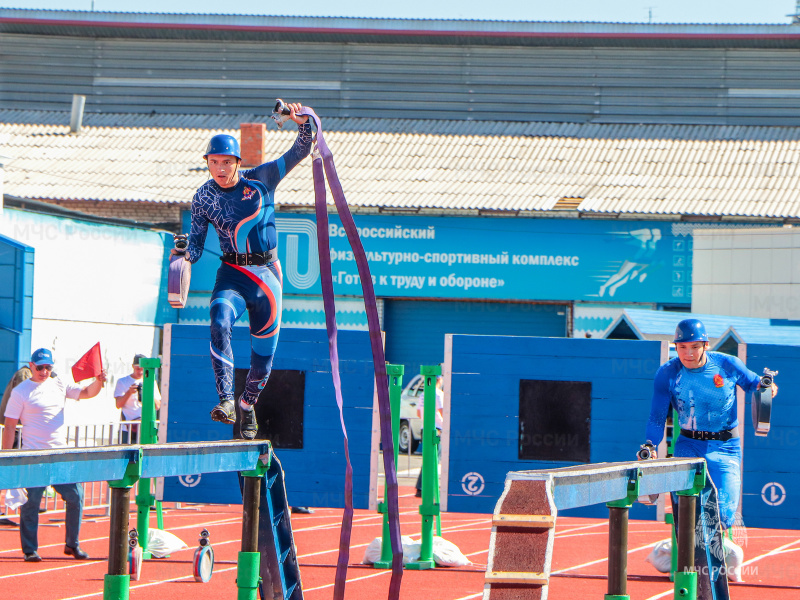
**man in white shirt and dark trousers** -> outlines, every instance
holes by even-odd
[[[15,429],[18,423],[22,424],[22,450],[66,448],[66,430],[64,410],[67,398],[78,400],[92,398],[100,392],[106,380],[105,372],[101,372],[91,384],[83,387],[73,384],[66,384],[53,374],[53,358],[50,350],[42,348],[34,352],[30,360],[31,378],[21,383],[12,390],[5,412],[5,428],[1,446],[5,450],[13,447]],[[79,483],[52,485],[66,503],[66,543],[63,553],[82,561],[90,557],[80,548],[79,539],[83,505],[83,486]],[[38,552],[38,528],[40,503],[46,487],[27,488],[28,501],[20,508],[20,533],[22,549],[26,562],[41,562]]]
[[[147,357],[143,354],[136,354],[133,358],[132,373],[118,380],[114,393],[117,408],[122,410],[122,421],[128,421],[141,420],[142,411],[141,392],[144,370],[140,365],[140,359]],[[136,426],[126,426],[122,427],[122,443],[126,445],[129,441],[134,444],[138,442],[139,436]],[[155,412],[160,409],[161,396],[157,385],[154,385],[154,400]],[[133,435],[129,435],[129,429],[133,429]]]

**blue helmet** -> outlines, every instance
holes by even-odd
[[[691,318],[680,321],[677,326],[674,338],[674,343],[685,342],[695,342],[697,341],[708,342],[709,340],[704,324],[700,320]]]
[[[203,157],[205,160],[210,155],[214,154],[219,155],[225,155],[234,156],[238,159],[241,159],[241,156],[239,142],[233,136],[226,134],[218,134],[211,138],[207,146],[206,151]]]

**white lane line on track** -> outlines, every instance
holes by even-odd
[[[351,583],[357,581],[368,579],[389,574],[389,575],[393,572],[390,570],[384,570],[370,575],[359,577],[346,579],[347,583]],[[334,587],[335,583],[331,583],[325,585],[303,590],[304,594],[315,591],[317,591]]]
[[[131,592],[139,588],[151,587],[151,586],[185,580],[194,579],[193,574],[188,576],[178,577],[135,585],[131,585],[130,590]],[[93,593],[61,599],[63,600],[77,600],[99,596],[103,597],[103,591],[99,592]],[[229,567],[222,569],[215,569],[213,574],[217,574],[229,571],[236,570],[237,567]]]
[[[560,539],[568,538],[573,537],[579,537],[595,535],[602,535],[607,537],[608,533],[604,531],[600,532],[594,532],[575,534],[560,535],[556,534]],[[631,532],[629,530],[629,535],[633,533],[639,534],[643,534],[660,533],[658,534],[668,535],[668,532],[659,530],[639,530],[641,531]]]
[[[237,516],[237,518],[214,521],[203,524],[191,525],[176,527],[170,527],[169,530],[172,531],[184,529],[195,529],[199,527],[204,528],[211,525],[216,525],[241,522],[241,518]],[[108,536],[98,537],[81,540],[81,544],[98,541],[108,541]],[[50,544],[39,547],[39,550],[46,548],[50,548],[63,546],[63,543],[58,543]],[[19,553],[22,551],[18,549],[9,549],[7,550],[0,550],[0,554],[13,553]]]
[[[577,531],[580,531],[593,528],[599,527],[607,524],[607,520],[606,522],[602,522],[583,526],[577,527],[563,531],[559,532],[557,531],[555,535],[558,537]]]
[[[298,555],[298,559],[303,558],[338,552],[338,547],[328,550],[320,551],[306,554]],[[443,527],[442,530],[443,533],[448,532],[459,531],[461,527],[468,526],[472,524],[465,524],[463,525],[455,525],[451,527]],[[361,543],[363,544],[351,545],[350,548],[351,550],[357,548],[365,547],[373,542]],[[487,550],[481,552],[488,552],[488,548]]]
[[[84,561],[79,563],[65,566],[60,566],[42,569],[34,571],[4,575],[0,576],[0,579],[5,579],[17,577],[30,576],[28,575],[38,576],[44,573],[69,569],[80,567],[90,566],[99,562],[101,563],[105,561]]]
[[[794,541],[783,545],[768,552],[743,562],[741,566],[743,567],[768,557],[778,555],[787,552],[787,549],[794,545],[800,543],[800,539],[795,539]],[[666,592],[648,598],[645,600],[656,600],[670,595],[674,593],[674,589],[671,589]],[[797,548],[789,551],[800,550],[800,548]]]
[[[589,566],[609,561],[607,557],[604,558],[599,559],[570,567],[556,571],[551,571],[551,576],[559,574]],[[652,548],[654,544],[652,543],[628,550],[627,554],[631,554],[639,551]]]
[[[469,600],[481,597],[483,596],[483,591],[479,593],[462,597],[455,600]]]
[[[100,561],[95,560],[64,566],[59,566],[48,569],[39,570],[30,572],[5,575],[0,577],[2,579],[32,575],[38,575],[42,573],[92,565]],[[227,524],[240,522],[240,517],[236,517],[209,522],[204,525],[198,524],[187,525],[176,527],[169,527],[170,531],[185,529],[194,529],[211,525]],[[463,520],[458,524],[443,528],[442,532],[456,532],[464,528],[468,528],[478,524],[487,522],[487,518],[479,518],[481,519]],[[375,525],[367,522],[383,516],[379,514],[363,517],[359,519],[354,519],[354,525],[362,526]],[[327,529],[341,526],[341,522],[339,521],[331,525],[319,525],[306,528],[302,528],[294,531],[296,533],[300,531],[315,531],[321,529]],[[130,588],[157,585],[190,578],[191,576],[182,577],[153,582],[136,586]],[[299,555],[298,558],[302,558],[314,555],[332,553],[338,551],[338,547],[331,550],[318,552],[306,555]],[[232,543],[238,543],[241,541],[236,539],[215,542],[214,545],[219,546]],[[107,540],[107,537],[84,539],[82,543]],[[74,598],[88,598],[96,596],[102,596],[102,592],[87,595]],[[417,515],[418,511],[412,510],[401,512],[401,514],[408,515]],[[58,543],[39,547],[42,548],[58,547],[63,544]],[[355,548],[366,547],[368,543],[351,546],[351,549]],[[176,552],[181,552],[185,550],[193,551],[194,547],[187,547]],[[354,581],[374,576],[356,578],[348,581]],[[214,572],[223,572],[232,569],[221,569]],[[0,553],[17,551],[13,550],[0,551]],[[480,551],[482,552],[488,552],[488,550]],[[331,587],[332,585],[324,587]]]
[[[792,546],[800,543],[800,539],[796,539],[788,544],[785,544],[766,553],[755,557],[742,563],[742,567],[748,565],[758,561],[762,559],[782,553]]]
[[[671,595],[675,593],[674,587],[673,589],[671,589],[666,592],[655,595],[648,598],[645,600],[655,600]]]

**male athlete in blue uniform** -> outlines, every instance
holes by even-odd
[[[254,439],[257,433],[257,424],[253,407],[270,374],[280,328],[282,292],[282,275],[277,256],[277,239],[274,216],[274,192],[281,179],[311,152],[312,132],[307,116],[296,116],[303,106],[299,104],[287,104],[291,119],[298,123],[298,135],[291,149],[278,159],[248,170],[239,171],[240,155],[239,144],[233,136],[222,134],[212,137],[204,155],[212,178],[197,190],[191,203],[191,230],[185,256],[193,264],[202,256],[209,222],[214,226],[219,237],[222,256],[210,302],[211,333],[210,354],[220,401],[210,413],[213,420],[230,424],[235,422],[233,353],[231,347],[232,326],[246,309],[249,313],[251,340],[251,362],[244,392],[240,399],[240,436],[246,439]]]
[[[678,356],[661,366],[655,376],[651,411],[646,431],[646,439],[657,447],[663,437],[665,422],[670,406],[677,409],[680,429],[674,452],[675,457],[705,457],[709,474],[718,491],[721,525],[726,529],[733,525],[740,495],[742,454],[738,430],[736,385],[749,393],[758,390],[760,377],[746,367],[740,359],[726,354],[708,351],[708,337],[703,323],[696,319],[685,319],[678,324],[674,339]],[[777,392],[777,386],[772,383],[773,397]]]

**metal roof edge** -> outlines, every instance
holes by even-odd
[[[105,217],[65,208],[56,204],[4,194],[3,199],[4,207],[8,209],[65,217],[95,223],[129,227],[133,228],[165,233],[171,233],[164,223],[154,223],[137,221],[113,217]]]
[[[313,32],[323,34],[345,33],[351,35],[438,36],[475,36],[523,38],[574,37],[578,38],[659,39],[800,39],[800,25],[791,23],[732,24],[714,23],[631,23],[575,21],[535,21],[337,17],[322,17],[278,15],[215,14],[189,13],[143,13],[0,8],[0,24],[88,27],[92,28],[127,27],[131,28],[172,29],[284,32]]]

